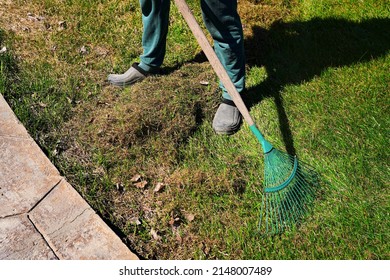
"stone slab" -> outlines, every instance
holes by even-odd
[[[52,164],[38,146],[32,139],[25,139],[9,137],[4,137],[0,136],[0,218],[3,217],[24,213],[28,211],[51,189],[61,180],[59,172]]]
[[[52,260],[57,258],[46,242],[27,217],[25,213],[21,215],[0,219],[0,260]]]
[[[108,260],[125,259],[136,260],[139,258],[130,251],[120,239],[104,222],[71,186],[64,179],[60,184],[41,201],[29,214],[31,220],[60,259],[73,259]]]
[[[26,129],[25,128],[19,121],[1,94],[0,95],[0,136],[16,137],[23,138],[28,138],[30,137]]]

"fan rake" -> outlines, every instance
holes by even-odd
[[[264,155],[264,192],[261,207],[259,226],[260,231],[264,233],[275,234],[282,232],[287,229],[300,222],[308,212],[309,209],[315,199],[319,183],[318,173],[310,166],[298,160],[298,158],[273,148],[272,150]]]
[[[198,42],[214,70],[222,82],[241,114],[248,124],[251,130],[261,144],[263,149],[265,162],[264,177],[264,191],[261,208],[259,227],[260,231],[266,234],[276,234],[281,232],[297,223],[305,216],[310,205],[315,198],[318,181],[317,173],[309,166],[301,162],[295,157],[274,148],[264,137],[255,124],[246,106],[223,66],[216,55],[214,51],[185,1],[186,0],[175,0],[176,5]]]

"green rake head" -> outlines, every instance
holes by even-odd
[[[318,174],[310,166],[299,161],[296,157],[280,151],[273,147],[264,137],[254,123],[250,128],[262,146],[264,154],[264,192],[261,207],[261,211],[259,225],[260,232],[264,234],[278,234],[300,222],[306,214],[315,198],[319,183]]]
[[[264,172],[264,193],[262,201],[259,228],[262,233],[267,234],[278,234],[298,223],[306,214],[315,198],[318,185],[318,175],[311,167],[298,161],[297,157],[290,155],[273,148],[269,152],[265,153]]]

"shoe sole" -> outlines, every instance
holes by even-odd
[[[117,82],[110,80],[107,81],[112,85],[120,87],[126,87],[134,84],[143,80],[144,80],[144,78],[140,78],[132,81],[126,82]]]

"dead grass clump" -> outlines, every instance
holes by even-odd
[[[142,173],[148,178],[161,175],[173,166],[177,164],[179,147],[185,144],[188,139],[205,119],[211,120],[219,99],[218,84],[209,65],[205,64],[190,64],[168,75],[148,78],[145,82],[134,85],[130,88],[122,90],[115,89],[110,86],[106,87],[93,105],[89,103],[79,110],[80,115],[87,113],[85,122],[72,123],[77,127],[72,128],[84,132],[79,134],[83,142],[89,143],[107,155],[112,154],[116,156],[115,161],[131,161],[126,164],[129,171],[125,171],[127,180],[136,173]],[[208,85],[200,84],[204,80],[208,80]]]
[[[198,223],[192,221],[201,215],[198,210],[193,210],[197,202],[188,198],[188,193],[217,195],[226,193],[227,178],[214,176],[213,170],[189,170],[189,168],[179,168],[182,159],[180,154],[186,146],[190,138],[204,121],[211,122],[220,98],[217,79],[208,63],[195,63],[186,65],[169,74],[150,78],[129,88],[119,89],[108,86],[102,89],[102,94],[96,98],[95,102],[82,103],[76,110],[77,116],[67,124],[74,135],[77,131],[80,146],[73,151],[81,155],[80,150],[89,150],[88,159],[78,158],[83,166],[90,166],[86,172],[100,182],[84,187],[85,197],[93,197],[94,208],[124,232],[129,243],[139,254],[146,258],[171,258],[180,259],[197,256],[198,258],[207,257],[217,241],[213,240],[206,241],[199,238]],[[139,181],[146,181],[147,185],[139,186],[131,180],[137,174],[141,175]],[[154,192],[155,185],[160,182],[166,185],[162,192]],[[71,148],[62,153],[72,160],[77,160],[78,155],[71,156]]]

